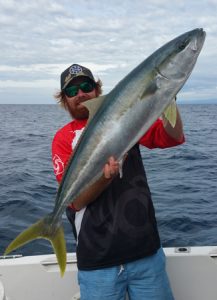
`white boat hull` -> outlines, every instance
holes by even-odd
[[[75,253],[67,254],[67,267],[66,272],[63,278],[60,277],[59,268],[56,261],[55,255],[51,255],[29,256],[17,258],[4,259],[0,259],[0,300],[60,300],[74,300],[79,299],[79,288],[77,282],[77,270]],[[210,247],[171,248],[164,248],[167,259],[167,269],[174,295],[176,300],[217,300],[217,245]]]

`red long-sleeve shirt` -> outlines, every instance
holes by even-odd
[[[52,155],[54,171],[57,181],[60,182],[65,168],[79,138],[85,127],[87,120],[74,120],[67,124],[59,130],[57,132],[54,137],[52,145]],[[158,119],[150,128],[145,134],[139,141],[139,145],[140,144],[150,149],[155,148],[166,148],[175,146],[184,143],[184,136],[178,141],[169,136],[163,127],[163,123],[161,119]]]

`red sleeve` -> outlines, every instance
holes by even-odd
[[[64,171],[72,152],[72,148],[70,143],[63,134],[60,133],[62,132],[57,132],[53,140],[52,145],[52,158],[54,171],[57,181],[60,182],[62,178]]]
[[[57,132],[54,137],[52,144],[52,156],[54,172],[56,176],[57,181],[60,182],[62,179],[63,174],[66,166],[70,158],[74,148],[80,136],[83,131],[86,124],[87,120],[73,120],[57,131]]]
[[[162,120],[158,119],[150,128],[145,134],[139,141],[140,144],[150,149],[157,148],[166,148],[176,146],[181,144],[184,143],[185,139],[184,136],[178,141],[169,136],[165,130],[163,124]]]

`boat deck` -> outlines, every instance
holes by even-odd
[[[0,259],[0,300],[60,300],[79,300],[79,288],[77,282],[77,271],[76,256],[74,252],[67,255],[67,265],[66,272],[63,278],[60,277],[59,269],[55,255],[44,255],[19,257],[17,256]],[[217,246],[211,247],[194,247],[172,248],[164,248],[167,259],[167,269],[174,295],[176,300],[217,300]]]

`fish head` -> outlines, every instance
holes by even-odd
[[[191,73],[199,55],[204,43],[205,38],[206,34],[203,29],[194,29],[194,30],[187,32],[183,34],[166,44],[158,50],[160,57],[156,65],[156,69],[160,76],[164,77],[164,78],[172,81],[176,81],[185,82]]]
[[[119,94],[126,99],[132,99],[131,102],[141,100],[150,100],[154,96],[158,97],[160,95],[164,95],[166,100],[168,98],[170,102],[173,97],[177,94],[187,80],[193,69],[204,43],[205,37],[205,33],[203,29],[195,29],[181,35],[170,41],[157,50],[134,69],[121,81],[118,84],[111,92],[111,98],[115,98],[115,94]]]

